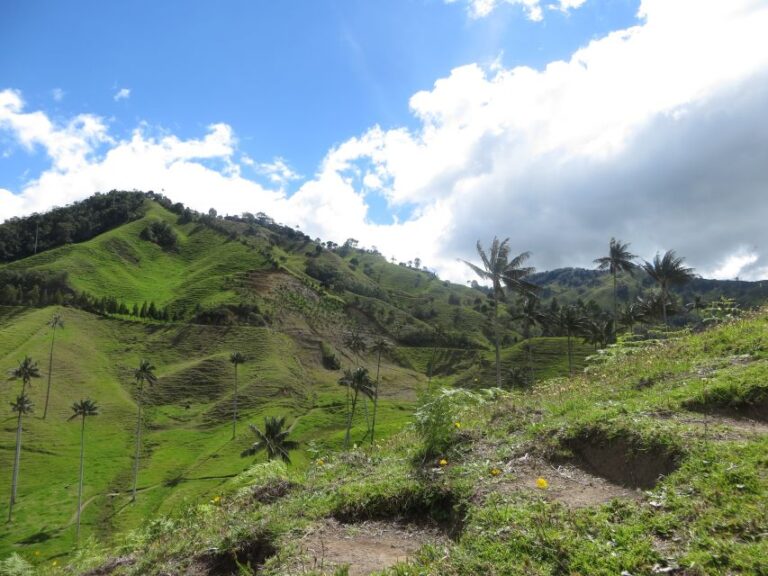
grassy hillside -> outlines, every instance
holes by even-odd
[[[36,412],[25,420],[19,498],[13,524],[0,528],[0,558],[15,549],[32,549],[55,554],[71,548],[76,497],[79,430],[77,423],[67,422],[72,402],[89,396],[100,404],[102,414],[87,420],[87,455],[84,521],[84,533],[107,537],[116,530],[134,527],[159,512],[168,512],[187,499],[198,499],[251,464],[238,454],[254,440],[245,423],[261,423],[264,415],[285,415],[293,427],[293,435],[303,446],[294,458],[297,468],[306,465],[308,441],[319,448],[340,446],[344,421],[344,389],[335,382],[341,373],[321,368],[318,349],[305,349],[291,337],[266,328],[197,326],[184,324],[155,324],[106,319],[72,309],[61,310],[66,326],[56,334],[51,407],[46,422],[42,418],[51,330],[45,325],[55,310],[0,307],[0,365],[4,371],[14,368],[26,353],[39,362],[44,377],[33,381],[31,394]],[[390,433],[401,426],[411,409],[423,376],[389,365],[385,359],[379,433]],[[148,394],[140,482],[141,496],[135,505],[127,506],[132,470],[136,408],[132,372],[142,358],[149,358],[157,368],[158,383]],[[0,476],[0,494],[9,494],[16,421],[9,410],[2,418],[0,434],[0,468],[9,472]],[[249,359],[239,370],[241,422],[236,440],[231,440],[232,367],[227,358],[236,349]],[[20,383],[6,382],[0,390],[0,403],[5,406],[19,392]],[[361,412],[353,437],[360,437],[366,427]]]
[[[140,306],[145,301],[154,301],[158,306],[173,305],[187,311],[193,310],[197,304],[207,307],[236,299],[234,291],[227,287],[227,276],[265,265],[259,254],[237,242],[232,242],[213,230],[195,223],[180,225],[176,223],[178,216],[147,200],[147,209],[144,217],[98,236],[86,242],[64,246],[6,265],[10,269],[66,271],[73,289],[99,296],[116,296],[130,306],[135,303]],[[140,238],[141,231],[152,221],[166,222],[172,226],[178,238],[178,250],[164,250],[158,245]]]
[[[220,499],[195,504],[135,534],[129,542],[113,550],[93,544],[67,568],[71,574],[98,567],[98,574],[230,574],[257,571],[261,574],[338,574],[339,567],[352,573],[425,574],[596,575],[672,573],[694,575],[764,574],[768,547],[768,456],[768,310],[758,315],[697,334],[613,356],[577,378],[542,381],[526,392],[485,394],[442,393],[421,411],[420,425],[370,449],[320,455],[303,470],[275,464],[259,464],[220,487]],[[64,574],[51,557],[36,558],[44,573]]]

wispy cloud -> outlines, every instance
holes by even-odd
[[[587,0],[557,0],[551,3],[543,4],[542,0],[443,0],[447,3],[452,3],[461,2],[466,4],[468,13],[470,18],[477,19],[484,18],[488,16],[497,8],[502,5],[516,5],[521,6],[528,18],[533,21],[542,21],[544,16],[543,7],[548,9],[564,12],[581,7]]]
[[[54,101],[58,102],[62,101],[65,95],[65,93],[63,89],[59,88],[54,88],[51,92],[52,97]]]
[[[131,94],[131,89],[127,88],[121,88],[114,94],[113,99],[116,101],[125,100],[130,98]]]
[[[271,163],[261,163],[254,166],[257,172],[267,177],[271,183],[275,184],[283,188],[290,182],[301,179],[301,175],[292,170],[285,160],[281,157],[277,157]],[[252,159],[250,164],[253,165]]]

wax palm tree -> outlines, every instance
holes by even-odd
[[[257,441],[252,446],[241,453],[241,457],[253,456],[262,450],[266,450],[267,454],[268,460],[272,460],[278,457],[285,462],[290,464],[289,452],[299,447],[299,443],[288,439],[287,438],[291,430],[283,430],[285,423],[285,417],[278,418],[271,416],[265,418],[264,431],[259,430],[253,423],[249,427],[256,437]]]
[[[389,352],[391,349],[391,344],[385,338],[379,337],[373,342],[372,351],[377,354],[377,368],[373,403],[374,403],[372,424],[371,427],[371,445],[374,441],[375,428],[380,385],[380,367],[382,354]]]
[[[611,341],[614,330],[613,318],[601,318],[595,319],[585,318],[582,331],[585,342],[593,345],[596,349],[603,348]]]
[[[21,379],[23,384],[21,394],[26,394],[27,387],[33,378],[39,378],[40,374],[37,362],[33,361],[28,355],[19,363],[18,367],[10,371],[9,374],[10,379]]]
[[[234,384],[233,407],[233,426],[232,439],[234,439],[236,435],[237,413],[238,403],[237,405],[238,383],[238,366],[246,362],[246,357],[239,352],[233,352],[230,356],[230,361],[234,366]]]
[[[645,261],[642,266],[646,272],[659,286],[661,290],[662,300],[662,312],[664,324],[668,326],[667,313],[667,303],[669,299],[669,290],[671,286],[684,284],[694,278],[694,269],[684,266],[684,258],[677,256],[674,250],[668,250],[662,257],[657,253],[651,262]]]
[[[623,272],[627,272],[632,276],[637,266],[633,261],[637,256],[628,250],[629,243],[624,243],[612,237],[609,244],[609,255],[593,260],[597,266],[598,270],[609,271],[613,278],[613,316],[615,322],[618,317],[617,278],[618,273]]]
[[[135,502],[136,498],[139,466],[141,438],[141,419],[143,398],[144,384],[153,385],[157,382],[157,378],[154,373],[155,368],[148,360],[142,359],[138,367],[134,372],[134,378],[138,387],[137,394],[137,417],[136,440],[134,471],[134,477],[131,502]]]
[[[67,421],[70,421],[76,418],[81,418],[81,442],[80,459],[79,480],[77,510],[76,539],[79,541],[83,485],[84,473],[84,430],[86,417],[98,415],[98,407],[95,402],[89,399],[85,399],[78,402],[73,403],[72,408],[73,413]]]
[[[46,418],[48,409],[51,386],[53,357],[56,328],[64,328],[64,324],[59,313],[55,313],[47,325],[52,328],[52,335],[49,358],[49,364],[47,388],[46,397],[44,406],[43,419]]]
[[[17,402],[11,405],[18,414],[15,455],[12,476],[11,507],[11,512],[9,512],[9,522],[11,518],[12,508],[16,500],[18,481],[18,477],[20,462],[22,425],[22,416],[27,413],[31,412],[32,405],[26,393],[27,389],[33,378],[39,378],[40,374],[38,366],[28,355],[19,363],[18,367],[9,372],[9,379],[13,380],[18,379],[22,379],[22,388],[21,393],[17,398]],[[28,411],[20,411],[23,407],[28,405]],[[22,400],[26,400],[26,405]]]
[[[585,324],[585,319],[577,307],[573,306],[566,306],[561,308],[553,319],[559,330],[567,336],[567,352],[569,376],[573,375],[573,361],[572,338],[580,334],[584,328]]]
[[[493,321],[497,387],[501,387],[500,350],[500,341],[498,323],[499,302],[505,299],[504,286],[511,290],[522,294],[535,292],[537,287],[525,281],[524,277],[533,272],[533,268],[521,266],[530,257],[530,253],[524,252],[509,262],[509,239],[500,242],[497,237],[494,237],[488,254],[478,240],[476,248],[482,262],[482,268],[470,262],[463,260],[479,277],[491,283],[494,306],[494,316]]]
[[[373,398],[374,392],[373,385],[368,375],[368,370],[363,367],[358,367],[353,371],[349,370],[345,370],[344,374],[338,383],[347,387],[347,389],[353,391],[353,396],[351,409],[348,414],[348,418],[344,446],[348,448],[350,440],[351,427],[356,408],[358,397],[361,393],[368,398]]]
[[[16,501],[17,496],[18,478],[20,459],[22,435],[22,420],[23,416],[32,412],[33,406],[28,395],[24,393],[18,395],[15,402],[10,402],[12,411],[18,414],[17,419],[17,425],[15,455],[12,482],[8,522],[12,520],[13,507]]]
[[[532,329],[538,324],[544,324],[547,320],[547,314],[541,311],[539,304],[539,298],[535,295],[527,295],[522,298],[522,302],[517,312],[513,317],[513,319],[521,322],[523,326],[523,337],[527,340],[531,337]],[[529,342],[524,346],[527,352],[531,385],[535,384],[535,377],[533,361],[533,345]]]
[[[621,310],[619,316],[618,323],[623,326],[629,329],[631,334],[634,334],[634,325],[643,321],[645,317],[645,313],[641,304],[637,301],[630,303]]]
[[[347,346],[357,357],[359,366],[360,355],[367,351],[368,344],[364,336],[358,330],[352,330],[345,336],[345,342]]]

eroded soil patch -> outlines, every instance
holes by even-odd
[[[508,494],[519,492],[539,495],[548,500],[560,502],[571,508],[581,508],[600,505],[615,499],[636,500],[642,496],[640,491],[617,485],[572,465],[554,465],[535,457],[526,455],[509,462],[502,467],[498,476],[489,478],[476,493],[475,499],[481,501],[489,494],[494,493]],[[545,481],[545,487],[538,483],[541,478]]]
[[[242,542],[232,549],[207,551],[195,558],[192,566],[185,572],[189,576],[236,576],[242,573],[242,568],[248,569],[254,574],[258,574],[267,559],[276,554],[277,550],[271,538],[261,535],[257,535],[250,539]]]
[[[332,513],[335,519],[346,524],[353,524],[370,520],[377,520],[398,523],[406,523],[437,528],[452,538],[457,538],[463,529],[466,503],[459,500],[454,493],[446,489],[430,487],[422,487],[378,498],[372,498],[363,502],[349,502],[343,504]]]
[[[565,440],[564,445],[575,455],[572,463],[588,472],[618,485],[630,488],[650,489],[654,487],[660,479],[678,469],[682,454],[676,449],[668,445],[640,439],[627,434],[608,435],[605,431],[597,429],[584,431],[576,437]]]
[[[331,574],[339,567],[348,566],[348,575],[353,576],[361,576],[380,571],[397,563],[405,561],[423,545],[429,543],[438,545],[448,543],[448,537],[436,526],[417,525],[412,523],[392,522],[371,520],[349,524],[333,519],[329,519],[312,528],[301,540],[299,544],[301,559],[298,571],[317,570]]]

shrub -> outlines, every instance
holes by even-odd
[[[178,243],[178,239],[176,234],[169,224],[165,221],[155,220],[145,227],[140,234],[140,238],[154,243],[166,250],[176,250]]]

